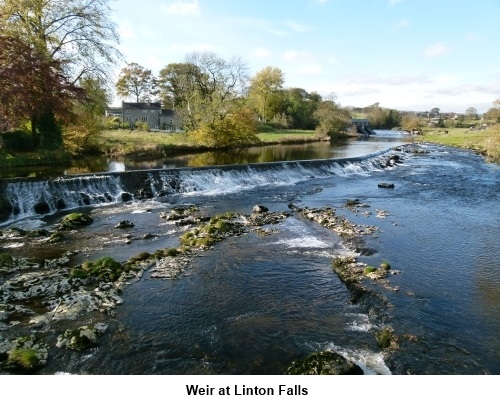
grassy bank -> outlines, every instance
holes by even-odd
[[[106,130],[93,137],[90,141],[91,149],[107,155],[116,156],[129,156],[133,155],[152,156],[157,156],[184,151],[204,151],[208,148],[198,146],[189,141],[188,137],[183,133],[150,132],[123,130]],[[257,135],[262,144],[293,143],[302,143],[319,141],[320,139],[314,131],[300,130],[274,130],[257,133]]]
[[[483,130],[470,130],[463,128],[440,129],[430,130],[426,132],[423,136],[419,137],[419,141],[435,143],[463,148],[472,149],[484,155],[489,161],[493,162],[500,163],[500,126],[497,125]],[[444,131],[448,131],[447,135]]]

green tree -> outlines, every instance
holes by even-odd
[[[316,132],[321,136],[330,136],[332,137],[346,134],[350,126],[351,120],[350,113],[346,110],[342,108],[335,101],[329,100],[321,102],[314,114],[314,118],[319,122],[316,128]]]
[[[192,72],[192,78],[194,85],[186,95],[182,112],[185,127],[188,131],[197,129],[204,124],[213,124],[217,121],[222,121],[236,110],[241,109],[241,103],[247,84],[248,77],[246,64],[238,58],[226,60],[211,52],[194,53],[187,56],[186,63],[195,67]]]
[[[134,99],[136,103],[143,102],[151,102],[153,98],[157,93],[156,88],[156,80],[153,75],[151,70],[147,69],[136,63],[130,63],[121,70],[117,83],[116,81],[116,89],[117,95],[126,99],[130,97]]]
[[[172,109],[181,110],[186,107],[191,96],[197,92],[197,82],[201,81],[201,72],[197,66],[189,63],[172,63],[160,70],[157,82],[160,97],[164,105],[171,106]]]
[[[255,74],[255,76],[251,79],[248,94],[248,100],[257,112],[261,121],[266,122],[271,120],[282,111],[280,111],[283,104],[283,95],[282,88],[284,81],[284,75],[280,68],[268,66]]]
[[[303,89],[299,88],[291,88],[283,90],[284,101],[286,108],[286,114],[290,123],[290,126],[295,129],[315,129],[317,122],[313,115],[322,99],[322,97],[316,92],[309,93]]]
[[[66,99],[70,95],[65,88],[76,85],[81,78],[91,74],[106,81],[115,60],[121,56],[115,45],[119,39],[115,25],[110,18],[110,10],[107,0],[2,0],[0,4],[0,31],[2,35],[14,38],[34,55],[41,68],[31,71],[33,78],[29,84],[33,86],[30,90],[37,94],[43,93],[40,87],[56,77],[59,84],[46,94],[45,99],[32,104],[32,114],[25,117],[31,121],[32,130],[40,147],[55,148],[61,145],[60,125],[67,118],[62,110],[56,111],[57,99]],[[22,81],[22,77],[17,76],[18,83]],[[50,95],[52,102],[46,102]],[[9,63],[19,62],[15,59]]]

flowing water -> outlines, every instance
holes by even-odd
[[[332,207],[355,223],[376,226],[379,231],[363,238],[365,246],[357,260],[375,266],[386,260],[401,273],[388,277],[390,289],[373,282],[372,289],[383,296],[386,304],[380,310],[352,304],[350,293],[332,270],[332,258],[354,253],[337,234],[295,213],[279,224],[266,226],[271,232],[264,236],[253,232],[228,239],[195,257],[177,280],[152,279],[147,272],[140,281],[133,281],[123,290],[123,302],[97,348],[83,354],[59,349],[52,350],[50,363],[41,373],[144,374],[281,374],[290,362],[318,350],[333,349],[360,365],[366,373],[467,374],[500,373],[500,266],[499,217],[500,173],[498,165],[485,163],[480,156],[450,148],[423,145],[419,154],[404,152],[403,162],[390,167],[384,165],[393,150],[353,160],[280,163],[191,170],[148,172],[148,184],[156,198],[118,202],[126,187],[125,178],[104,176],[101,180],[59,179],[59,182],[9,183],[9,199],[28,199],[27,195],[57,194],[57,198],[46,197],[52,215],[34,217],[30,207],[18,203],[15,226],[51,228],[62,214],[57,211],[57,200],[86,207],[96,219],[93,224],[72,237],[64,246],[51,247],[1,240],[1,249],[12,254],[26,253],[56,257],[61,251],[78,248],[83,252],[71,260],[93,259],[107,254],[124,261],[138,252],[178,245],[178,238],[186,229],[160,219],[159,213],[179,204],[195,204],[208,216],[232,211],[249,214],[256,203],[275,211],[290,211],[289,204],[310,208]],[[390,355],[379,348],[373,333],[387,326],[399,334],[413,337]],[[124,231],[113,228],[116,223],[126,219],[136,224],[125,232],[132,235],[133,244],[125,243]],[[347,200],[357,199],[368,206],[355,213],[344,207]],[[90,197],[90,205],[81,202],[81,190]],[[376,187],[382,182],[395,184],[393,189]],[[154,239],[142,240],[140,235],[154,233]]]

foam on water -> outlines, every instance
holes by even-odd
[[[339,347],[332,343],[329,343],[326,348],[332,350],[358,365],[366,375],[391,375],[392,373],[385,363],[381,352],[374,352],[364,349],[357,349],[355,350],[348,348]]]

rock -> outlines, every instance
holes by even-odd
[[[361,375],[365,373],[363,371],[359,366],[348,360],[334,351],[327,350],[324,351],[313,353],[302,360],[293,362],[286,370],[284,374],[293,375]]]
[[[91,205],[91,200],[89,195],[88,197],[88,195],[84,193],[80,193],[80,195],[84,204],[87,205]]]
[[[36,213],[40,215],[47,214],[51,211],[49,205],[45,201],[41,201],[36,203],[33,208],[35,212]]]
[[[9,200],[5,197],[1,196],[0,199],[0,222],[6,221],[12,213],[13,207]]]
[[[66,330],[63,335],[58,336],[56,346],[60,348],[66,347],[71,350],[78,351],[82,351],[97,346],[97,337],[103,334],[107,329],[107,325],[102,323],[98,323],[96,324],[83,326],[76,330]]]
[[[270,210],[266,207],[261,205],[255,205],[253,208],[253,212],[258,213],[262,213],[267,212]]]
[[[121,198],[122,202],[127,202],[132,200],[133,198],[133,197],[130,193],[124,192],[121,194]]]
[[[392,183],[379,183],[378,186],[380,188],[395,188],[395,185]]]
[[[120,222],[114,227],[116,228],[123,229],[132,227],[136,226],[133,223],[127,220],[125,220]]]
[[[83,213],[73,213],[66,216],[62,220],[59,229],[64,230],[70,230],[89,225],[93,222],[93,218],[87,214]]]

